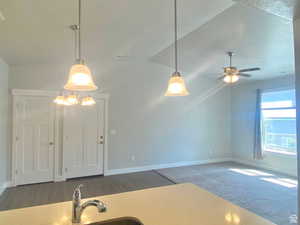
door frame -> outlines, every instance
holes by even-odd
[[[17,166],[16,147],[16,127],[17,129],[16,120],[16,99],[20,96],[30,96],[51,97],[55,98],[61,92],[57,91],[38,90],[22,89],[12,89],[11,92],[12,108],[11,106],[12,113],[11,124],[12,122],[11,139],[11,150],[12,154],[11,161],[11,181],[10,186],[17,186],[17,177],[16,170]],[[66,180],[65,176],[64,165],[63,152],[61,138],[64,132],[60,128],[63,117],[62,118],[63,106],[55,106],[54,125],[54,172],[54,176],[53,178],[54,182],[57,182]],[[105,102],[105,108],[104,115],[105,119],[104,130],[104,163],[104,175],[107,174],[108,168],[108,111],[109,101],[110,95],[105,93],[93,93],[93,97],[104,100]]]

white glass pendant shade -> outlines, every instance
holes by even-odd
[[[75,64],[71,67],[70,71],[68,81],[66,85],[65,84],[64,89],[72,91],[93,91],[98,89],[98,88],[94,83],[93,78],[92,78],[90,69],[85,65],[83,64]]]
[[[91,106],[96,104],[95,100],[91,97],[89,96],[82,98],[81,103],[82,106]]]
[[[76,95],[72,94],[70,95],[66,98],[66,105],[75,105],[79,103],[79,101]]]
[[[58,105],[64,105],[65,103],[65,97],[63,96],[57,96],[54,101],[54,103],[56,103]]]
[[[61,96],[58,96],[55,98],[54,103],[57,103],[55,104],[59,105],[67,106],[74,105],[72,104],[67,100],[69,99],[64,96],[60,95]]]
[[[68,102],[67,98],[65,96],[64,100],[64,104],[62,105],[67,106],[71,106],[72,104]]]
[[[230,84],[237,82],[239,80],[239,76],[235,74],[233,75],[225,75],[224,79],[223,79],[225,83],[232,83]]]
[[[185,82],[183,78],[180,74],[179,72],[175,72],[171,77],[168,83],[168,87],[166,92],[165,95],[166,96],[185,96],[189,95],[189,93],[186,88]]]

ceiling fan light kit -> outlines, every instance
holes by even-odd
[[[252,76],[251,75],[243,73],[243,72],[256,71],[260,70],[261,69],[257,67],[253,68],[251,68],[239,70],[238,71],[237,67],[233,67],[232,64],[232,58],[234,54],[233,52],[227,52],[228,55],[230,59],[230,66],[224,68],[224,72],[223,76],[218,79],[223,79],[224,82],[230,84],[235,83],[240,80],[240,77],[244,77],[248,78]]]
[[[237,75],[228,75],[224,76],[224,77],[223,81],[226,83],[232,84],[233,83],[237,82],[239,80],[239,76]]]

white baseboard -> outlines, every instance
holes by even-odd
[[[2,194],[6,189],[7,188],[11,186],[11,182],[8,181],[6,182],[1,185],[0,186],[0,195],[2,195]]]
[[[61,182],[66,181],[66,178],[63,176],[57,176],[56,178],[55,176],[54,182]]]
[[[258,164],[249,160],[240,159],[236,158],[221,158],[217,159],[200,160],[196,161],[186,161],[182,162],[172,163],[153,165],[144,166],[140,167],[136,167],[119,169],[113,169],[105,171],[104,175],[106,176],[113,175],[130,173],[146,171],[153,170],[168,168],[186,166],[199,165],[215,163],[226,162],[234,162],[258,168],[272,171],[294,177],[298,177],[295,174],[287,172],[283,172],[277,169],[270,166]]]
[[[231,161],[242,164],[255,167],[258,168],[272,171],[280,173],[286,175],[294,177],[296,177],[298,176],[294,174],[289,172],[280,170],[271,166],[259,164],[254,162],[255,161],[247,160],[243,159],[233,158]]]
[[[106,176],[111,175],[122,174],[138,172],[153,170],[168,168],[186,166],[197,165],[206,164],[223,162],[232,161],[232,159],[230,158],[222,158],[218,159],[210,159],[206,160],[190,161],[179,162],[173,163],[161,164],[155,165],[151,165],[140,167],[135,167],[119,169],[112,169],[105,171],[104,175]]]

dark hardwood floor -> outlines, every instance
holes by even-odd
[[[84,178],[74,179],[63,182],[51,183],[34,184],[8,188],[0,197],[0,211],[40,205],[72,200],[73,189],[80,184],[85,185],[82,189],[82,197],[85,198],[131,191],[174,184],[173,182],[154,171],[146,171],[148,172],[143,172],[109,176],[100,176]]]

